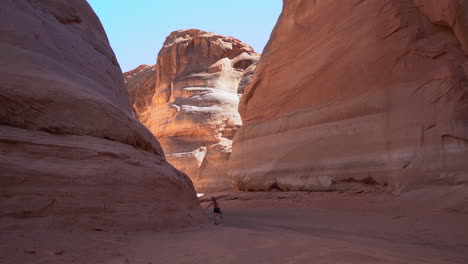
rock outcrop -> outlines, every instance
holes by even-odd
[[[166,158],[177,168],[187,173],[191,178],[198,192],[220,191],[232,188],[232,180],[227,176],[226,167],[231,151],[232,139],[241,122],[237,109],[240,94],[252,76],[259,55],[249,46],[236,39],[194,29],[171,32],[158,55],[157,64],[152,66],[141,66],[134,70],[125,74],[127,87],[132,98],[137,117],[160,141],[166,153]]]
[[[155,89],[155,81],[156,65],[140,65],[135,69],[131,71],[124,73],[124,77],[126,86],[131,100],[134,112],[134,113],[138,119],[140,113],[145,111],[146,107],[151,104]]]
[[[0,113],[0,180],[1,220],[3,224],[15,218],[18,226],[29,223],[27,219],[34,218],[42,229],[75,225],[86,228],[98,228],[128,230],[187,226],[203,220],[192,184],[187,176],[167,163],[160,145],[151,133],[133,117],[120,68],[98,18],[86,2],[81,0],[63,1],[44,0],[16,1],[7,0],[0,3]]]
[[[241,98],[239,110],[244,124],[234,137],[233,150],[229,163],[229,170],[240,190],[341,190],[385,188],[398,191],[427,186],[432,184],[443,185],[466,184],[468,180],[468,56],[467,42],[468,36],[468,3],[461,0],[356,0],[352,1],[330,0],[285,0],[282,13],[260,60],[252,81]]]

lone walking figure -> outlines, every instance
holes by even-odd
[[[210,202],[206,208],[207,209],[211,206],[213,206],[214,222],[215,225],[218,225],[219,223],[219,218],[223,219],[222,213],[220,209],[219,203],[217,201],[215,197],[211,197],[211,201]]]

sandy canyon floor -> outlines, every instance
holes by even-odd
[[[125,233],[102,230],[55,230],[49,229],[30,231],[10,225],[3,219],[1,228],[0,263],[139,263],[143,264],[170,263],[369,263],[468,263],[468,212],[467,187],[455,187],[450,190],[428,189],[397,196],[383,193],[302,193],[298,192],[276,193],[218,193],[224,214],[224,220],[220,226],[209,224],[178,231]],[[17,219],[14,221],[41,221],[33,219]],[[210,211],[206,210],[207,218],[211,216]]]

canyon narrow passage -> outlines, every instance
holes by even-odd
[[[340,264],[468,264],[468,0],[282,0],[283,8],[272,31],[265,14],[274,9],[274,1],[199,1],[1,0],[0,5],[0,203],[0,264],[231,264]],[[268,29],[269,40],[259,46],[263,29]]]

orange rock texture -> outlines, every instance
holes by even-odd
[[[249,46],[234,38],[222,36],[199,30],[191,29],[172,32],[167,38],[158,55],[157,64],[152,66],[143,65],[132,71],[125,73],[126,84],[133,101],[133,107],[139,120],[160,140],[169,162],[189,175],[194,183],[197,191],[203,192],[227,190],[232,188],[232,180],[227,176],[226,165],[231,153],[232,139],[236,131],[242,125],[238,110],[239,96],[252,77],[259,55]]]
[[[21,218],[17,225],[27,224],[30,218],[38,219],[36,223],[43,228],[75,225],[86,228],[122,229],[133,230],[186,226],[202,221],[202,216],[191,181],[185,174],[175,169],[166,161],[159,143],[149,131],[133,116],[120,68],[99,20],[85,0],[64,1],[42,0],[38,1],[1,1],[0,6],[1,13],[0,20],[0,121],[0,194],[2,219]]]
[[[257,67],[252,81],[241,98],[239,109],[244,124],[235,135],[229,169],[237,187],[242,190],[359,190],[384,188],[399,191],[433,185],[454,185],[468,182],[468,1],[458,0],[285,0],[283,10]]]

